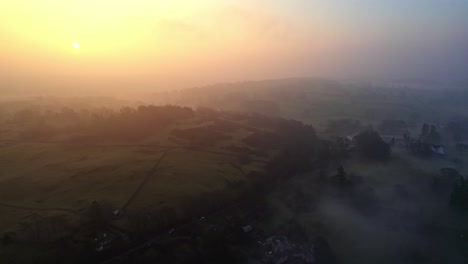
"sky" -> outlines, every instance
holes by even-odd
[[[462,0],[251,0],[73,0],[16,0],[0,2],[0,81],[5,85],[35,86],[71,83],[85,85],[87,80],[110,87],[137,85],[147,87],[190,86],[204,83],[304,76],[311,77],[381,79],[465,79],[468,75],[468,0]]]

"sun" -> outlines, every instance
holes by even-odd
[[[78,49],[80,48],[80,44],[76,42],[73,43],[73,48]]]

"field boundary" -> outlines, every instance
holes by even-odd
[[[158,169],[160,164],[164,159],[167,155],[168,152],[166,150],[156,162],[154,166],[152,168],[147,174],[140,184],[121,208],[120,211],[124,211],[133,201],[141,191],[144,186],[148,181],[150,178],[150,177],[154,175]]]

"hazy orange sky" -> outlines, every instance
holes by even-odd
[[[111,84],[116,80],[137,80],[143,86],[164,86],[172,80],[187,86],[210,82],[273,78],[293,76],[312,76],[361,78],[424,78],[464,78],[468,72],[468,1],[402,0],[387,1],[379,0],[348,1],[300,0],[174,0],[168,1],[144,0],[15,0],[0,2],[0,79],[4,85],[12,85],[30,80],[27,85],[51,83],[55,80],[66,80],[73,82],[99,79]]]

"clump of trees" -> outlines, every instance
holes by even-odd
[[[337,173],[336,175],[332,177],[332,182],[339,187],[342,188],[352,187],[353,183],[349,177],[348,176],[343,167],[344,166],[340,166],[337,171]]]
[[[338,194],[343,198],[343,202],[347,203],[351,206],[365,214],[372,214],[378,212],[380,208],[380,202],[373,188],[364,181],[363,177],[352,172],[350,173],[346,172],[344,168],[341,165],[336,172],[338,173],[330,178],[330,183],[333,188],[339,191]]]
[[[194,117],[194,111],[190,108],[170,105],[164,106],[144,105],[136,108],[126,107],[116,110],[106,108],[98,109],[91,109],[83,110],[79,112],[70,108],[63,108],[58,111],[49,110],[45,111],[20,110],[13,115],[9,122],[20,127],[19,137],[22,139],[33,140],[42,140],[49,139],[55,135],[62,133],[73,134],[75,141],[90,139],[95,140],[109,139],[120,140],[138,140],[152,135],[160,129],[178,121],[189,118]]]
[[[342,160],[346,159],[349,155],[351,149],[351,145],[349,141],[344,138],[339,137],[333,140],[320,140],[318,144],[317,151],[317,166],[322,169],[326,168],[335,161]]]
[[[372,129],[367,129],[357,135],[354,139],[355,140],[357,149],[364,157],[375,160],[385,160],[389,158],[391,154],[391,150],[390,145],[383,140],[380,136],[379,133]]]
[[[303,173],[308,171],[312,168],[313,162],[314,148],[306,145],[296,144],[292,144],[282,149],[279,154],[272,159],[267,166],[267,170],[270,175],[284,177],[288,177],[293,176],[299,173]]]
[[[405,145],[407,149],[408,149],[413,153],[419,156],[424,157],[429,157],[433,155],[433,151],[432,149],[433,145],[440,145],[442,141],[442,137],[435,125],[429,125],[424,123],[421,128],[421,132],[418,139],[413,138],[407,133],[404,134]]]
[[[442,138],[441,134],[437,131],[437,128],[433,125],[429,126],[428,124],[424,123],[421,129],[421,133],[419,138],[421,142],[425,143],[436,144],[440,144],[442,139]]]
[[[316,152],[319,142],[314,128],[297,121],[284,121],[279,124],[276,131],[279,136],[278,140],[272,143],[279,148],[279,154],[270,161],[267,167],[268,174],[283,177],[292,176],[296,174],[309,171],[313,165],[313,161],[316,157]]]

